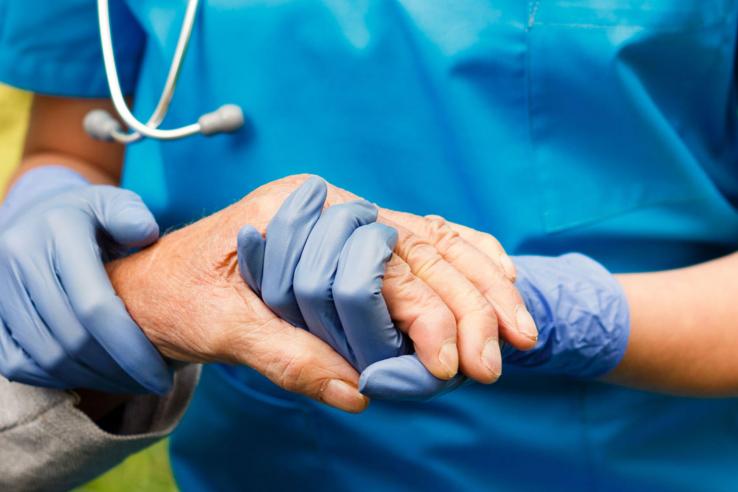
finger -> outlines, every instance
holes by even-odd
[[[384,225],[374,223],[360,227],[353,233],[346,243],[340,255],[333,290],[335,306],[349,344],[352,349],[359,368],[364,369],[376,361],[410,352],[410,347],[404,336],[393,324],[382,294],[382,283],[386,261],[390,258],[398,234],[391,228]]]
[[[441,255],[472,283],[494,308],[499,322],[499,329],[504,339],[517,348],[524,350],[532,348],[537,340],[537,329],[518,291],[506,275],[499,263],[499,254],[492,258],[487,255],[466,241],[440,217],[434,216],[422,218],[408,214],[393,212],[395,218],[402,217],[403,225],[409,225],[412,232],[434,245]],[[486,247],[490,248],[490,241],[485,241]]]
[[[50,375],[45,371],[32,359],[24,352],[13,338],[2,319],[0,319],[0,373],[7,379],[11,381],[38,386],[61,389],[65,387],[61,382]]]
[[[362,412],[370,401],[358,391],[358,373],[350,366],[348,362],[324,342],[305,330],[294,327],[285,321],[276,317],[262,302],[253,302],[249,306],[253,311],[256,318],[261,320],[257,328],[238,331],[239,337],[229,338],[227,345],[231,351],[231,358],[234,362],[248,365],[258,371],[279,386],[287,390],[299,393],[339,409],[354,413]]]
[[[332,291],[341,253],[350,236],[359,227],[375,221],[377,214],[376,207],[365,201],[357,201],[331,207],[325,210],[317,222],[307,240],[294,275],[294,291],[299,307],[309,331],[329,344],[340,354],[356,367],[355,355],[348,342],[335,305]],[[362,325],[363,330],[371,327]]]
[[[101,259],[97,244],[88,238],[95,238],[94,231],[86,220],[65,220],[62,227],[56,227],[53,233],[56,253],[55,261],[60,284],[64,290],[75,315],[87,332],[91,334],[103,348],[127,374],[147,390],[159,394],[165,394],[171,387],[172,375],[160,354],[130,317],[122,301],[115,293]]]
[[[266,242],[259,232],[252,225],[246,225],[239,231],[237,241],[238,263],[241,276],[251,289],[257,296],[261,296],[261,282],[263,270],[265,246]]]
[[[421,401],[436,397],[453,390],[464,384],[468,379],[460,373],[448,380],[443,380],[433,376],[415,355],[406,355],[376,362],[364,370],[361,374],[359,384],[359,389],[361,393],[371,398],[387,400],[398,400]]]
[[[95,186],[91,191],[96,193],[93,197],[92,207],[95,215],[100,224],[116,243],[129,247],[140,247],[148,245],[156,241],[159,236],[159,227],[151,212],[138,195],[131,191],[110,186]]]
[[[67,354],[63,348],[53,336],[43,320],[39,316],[34,305],[29,298],[22,284],[22,278],[17,282],[5,289],[5,296],[2,302],[2,317],[6,324],[8,332],[18,344],[35,362],[42,370],[56,381],[54,387],[72,388],[77,387],[92,388],[110,392],[120,392],[118,388],[87,368],[79,364]],[[2,274],[10,276],[10,272],[3,268]]]
[[[109,383],[109,388],[114,388],[116,392],[131,393],[141,392],[143,388],[126,373],[99,344],[95,338],[83,327],[73,312],[60,283],[53,265],[47,264],[40,266],[34,262],[19,264],[20,273],[23,277],[27,293],[40,317],[54,340],[58,342],[68,357]]]
[[[396,326],[409,335],[414,344],[418,357],[433,375],[442,379],[449,379],[457,373],[459,364],[458,354],[456,321],[452,312],[442,300],[428,285],[413,274],[409,266],[398,255],[392,255],[386,266],[382,293]]]
[[[319,178],[313,177],[306,181],[287,198],[267,227],[263,274],[261,287],[263,300],[278,316],[295,326],[304,327],[306,326],[295,297],[293,287],[294,273],[309,235],[320,216],[326,196],[326,183]]]
[[[472,283],[441,256],[434,246],[397,224],[393,224],[399,233],[399,241],[394,251],[407,262],[413,273],[435,291],[451,310],[457,321],[457,339],[461,370],[468,376],[482,383],[491,383],[498,379],[501,373],[501,357],[499,349],[496,314],[493,307]]]
[[[495,261],[504,272],[506,277],[513,283],[516,279],[516,269],[514,264],[499,241],[492,235],[458,224],[451,222],[447,222],[448,226],[458,233],[463,239],[486,255],[493,261]]]
[[[426,218],[425,236],[453,266],[469,279],[494,307],[497,314],[502,336],[512,345],[524,350],[532,348],[537,340],[537,329],[518,291],[497,262],[466,241],[439,216],[430,216]]]

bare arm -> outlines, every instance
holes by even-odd
[[[738,253],[715,260],[687,268],[661,272],[623,275],[617,276],[625,290],[631,310],[631,332],[626,353],[622,363],[606,378],[612,382],[638,388],[692,396],[738,396]]]
[[[45,165],[56,164],[68,167],[79,173],[92,183],[99,184],[118,184],[122,168],[124,149],[121,144],[96,141],[85,134],[82,129],[82,120],[89,110],[99,108],[112,110],[112,103],[106,99],[70,99],[35,95],[33,101],[22,161],[11,181],[11,185],[19,177],[32,168]]]

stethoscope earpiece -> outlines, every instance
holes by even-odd
[[[219,133],[224,133],[236,131],[244,125],[244,117],[242,109],[239,106],[231,104],[227,104],[222,106],[215,111],[203,115],[197,120],[202,134],[207,136]]]
[[[120,118],[131,131],[127,132],[122,131],[121,125],[111,114],[104,110],[94,110],[87,114],[83,122],[84,129],[95,139],[107,141],[115,141],[126,144],[133,142],[145,137],[161,140],[174,140],[197,134],[210,135],[226,132],[232,132],[244,125],[243,110],[237,105],[227,104],[213,112],[202,115],[196,123],[172,129],[158,129],[165,116],[172,98],[186,49],[190,39],[198,6],[200,0],[189,0],[175,51],[165,84],[156,107],[146,123],[139,121],[128,108],[122,92],[116,66],[112,41],[108,0],[97,0],[98,17],[104,66],[113,105]]]
[[[104,141],[114,141],[113,134],[116,132],[121,132],[121,126],[117,120],[107,111],[102,109],[96,109],[87,113],[83,121],[83,128],[90,136],[97,140]]]

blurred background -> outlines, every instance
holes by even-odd
[[[177,491],[172,475],[168,458],[166,442],[161,442],[147,450],[129,458],[119,466],[96,480],[80,488],[75,492],[128,492],[134,490],[140,492],[157,491]],[[8,179],[20,161],[23,145],[23,141],[27,125],[32,95],[0,84],[0,195],[4,194]]]

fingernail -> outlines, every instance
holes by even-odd
[[[518,330],[522,335],[534,341],[537,341],[538,333],[534,320],[526,308],[522,305],[518,305],[516,308],[516,319]]]
[[[346,411],[356,413],[360,412],[366,408],[369,400],[359,392],[357,388],[341,380],[333,379],[327,383],[321,394],[321,400],[327,404]]]
[[[490,339],[485,344],[482,354],[482,360],[487,370],[493,374],[495,381],[499,378],[502,372],[502,363],[500,351],[500,346],[498,340]]]
[[[458,349],[455,342],[448,342],[444,344],[439,352],[439,360],[446,370],[446,374],[448,378],[453,377],[458,371]]]
[[[510,257],[506,253],[502,252],[499,256],[499,261],[504,271],[507,278],[512,281],[515,281],[516,277],[516,270],[514,265]]]

